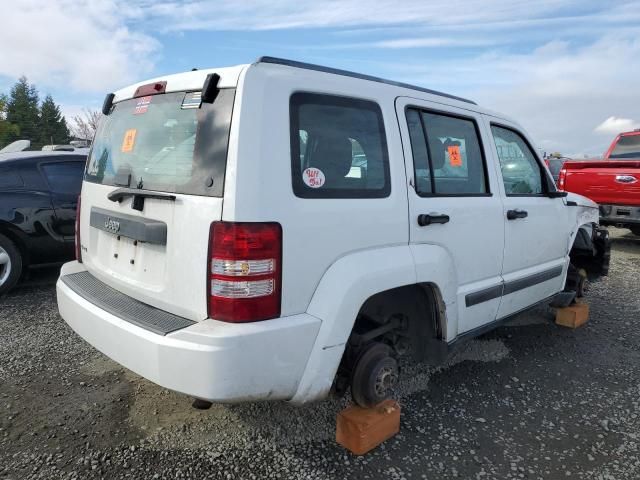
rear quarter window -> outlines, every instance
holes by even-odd
[[[14,189],[23,187],[24,183],[22,177],[18,174],[8,169],[0,169],[0,189]]]
[[[47,163],[41,164],[41,168],[52,192],[79,195],[81,190],[85,165],[84,162],[56,162],[54,163]]]
[[[389,160],[382,113],[377,103],[370,101],[346,97],[302,92],[292,94],[290,101],[292,182],[295,195],[304,198],[380,198],[390,195]]]

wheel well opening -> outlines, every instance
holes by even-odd
[[[444,327],[441,321],[441,310],[439,304],[439,292],[436,286],[429,284],[415,284],[391,289],[375,294],[364,302],[357,316],[349,343],[364,343],[376,339],[390,345],[398,355],[402,355],[409,352],[419,354],[425,339],[443,339]]]
[[[415,361],[425,361],[436,364],[441,362],[446,352],[446,344],[443,340],[446,336],[446,319],[444,306],[439,289],[436,285],[425,283],[403,286],[380,292],[370,297],[364,302],[359,311],[345,349],[336,380],[336,390],[340,392],[346,389],[353,369],[361,354],[374,343],[381,343],[389,347],[396,357],[409,356]]]
[[[569,254],[572,270],[579,272],[592,281],[608,274],[610,255],[610,247],[608,231],[593,224],[580,225]]]
[[[23,267],[26,267],[29,263],[29,253],[27,248],[20,236],[15,233],[12,229],[7,227],[7,225],[0,221],[0,235],[3,235],[13,242],[18,249],[22,258]]]

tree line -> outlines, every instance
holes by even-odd
[[[44,145],[53,144],[67,144],[71,138],[70,130],[60,108],[54,101],[51,95],[46,95],[41,102],[40,97],[35,85],[29,83],[26,77],[21,77],[15,84],[8,95],[0,94],[0,149],[16,140],[24,139],[31,141],[31,149],[40,150]]]

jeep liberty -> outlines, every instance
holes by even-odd
[[[100,124],[87,163],[77,218],[77,260],[64,265],[56,289],[61,316],[82,338],[120,364],[162,386],[208,402],[283,400],[300,403],[322,399],[332,390],[351,390],[354,401],[366,407],[383,400],[398,379],[398,357],[409,354],[419,361],[438,362],[460,341],[488,331],[518,312],[545,301],[568,305],[582,290],[584,281],[607,273],[609,254],[608,234],[598,226],[598,205],[582,196],[558,191],[526,132],[515,122],[468,100],[422,88],[350,72],[264,56],[253,64],[180,73],[137,84],[107,95]]]

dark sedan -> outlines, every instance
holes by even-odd
[[[87,153],[51,151],[53,152],[23,152],[7,154],[0,154],[0,295],[8,291],[19,280],[26,268],[40,264],[63,262],[74,258],[75,219],[78,196],[80,192]]]

